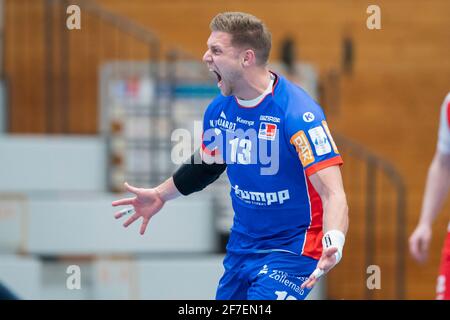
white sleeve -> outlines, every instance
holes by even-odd
[[[438,138],[437,149],[441,152],[446,154],[450,154],[450,92],[446,97],[443,103],[441,108],[440,121]]]

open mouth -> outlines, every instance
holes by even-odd
[[[217,78],[217,80],[219,83],[222,79],[221,75],[216,71],[213,71],[215,74]]]
[[[211,72],[215,74],[217,80],[217,84],[219,88],[221,86],[223,82],[222,81],[222,76],[216,71],[212,69],[210,69]]]

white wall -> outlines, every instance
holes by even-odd
[[[68,255],[81,254],[124,254],[158,252],[214,252],[215,247],[213,215],[208,194],[204,194],[167,203],[159,213],[154,216],[150,222],[144,235],[139,234],[141,219],[135,222],[126,229],[122,225],[127,218],[116,220],[113,216],[118,209],[111,206],[111,201],[131,195],[94,194],[88,194],[84,197],[70,197],[48,198],[30,197],[29,206],[29,221],[28,234],[24,251],[36,254]]]
[[[17,296],[21,299],[39,299],[41,291],[41,279],[42,263],[38,260],[33,258],[13,255],[0,255],[0,281]]]
[[[22,252],[32,254],[61,256],[74,255],[90,255],[125,254],[158,252],[187,253],[202,253],[213,252],[217,250],[216,234],[214,228],[214,219],[209,193],[201,193],[167,203],[159,213],[153,217],[144,235],[139,234],[141,219],[127,228],[122,227],[127,217],[117,220],[113,216],[120,208],[111,207],[111,201],[124,197],[129,197],[130,194],[115,195],[104,193],[66,193],[31,194],[20,197],[0,197],[0,252]]]
[[[106,191],[106,145],[103,138],[98,137],[54,136],[0,135],[0,192],[18,192],[55,190],[62,191]]]

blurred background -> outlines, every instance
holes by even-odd
[[[175,129],[185,129],[192,137],[189,153],[198,145],[201,132],[196,132],[195,121],[200,121],[205,108],[219,90],[201,60],[209,33],[209,22],[217,13],[225,11],[244,11],[260,17],[271,30],[273,39],[270,67],[304,87],[324,108],[329,125],[344,159],[343,176],[350,209],[350,226],[342,261],[314,290],[311,299],[433,299],[441,250],[448,221],[449,203],[436,221],[428,262],[419,266],[408,256],[407,239],[418,220],[427,170],[435,151],[440,106],[450,87],[450,2],[445,0],[358,1],[354,0],[289,1],[133,0],[0,0],[0,283],[21,299],[213,299],[217,282],[222,273],[222,258],[232,215],[225,176],[202,192],[170,203],[152,219],[145,236],[139,236],[137,223],[126,230],[113,217],[112,200],[124,197],[123,181],[142,187],[155,186],[173,173],[177,166],[171,159],[172,148],[179,142],[172,134]],[[370,30],[366,25],[369,5],[378,5],[381,11],[381,29]],[[367,287],[368,266],[380,266],[382,287],[372,290]],[[79,7],[81,29],[68,29],[67,23],[76,12],[71,5]]]

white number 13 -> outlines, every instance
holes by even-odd
[[[231,145],[231,155],[230,153],[231,162],[236,163],[236,162],[240,164],[250,164],[251,162],[251,149],[252,145],[251,140],[235,138],[235,139],[228,141]],[[238,145],[241,149],[241,152],[237,153]]]

